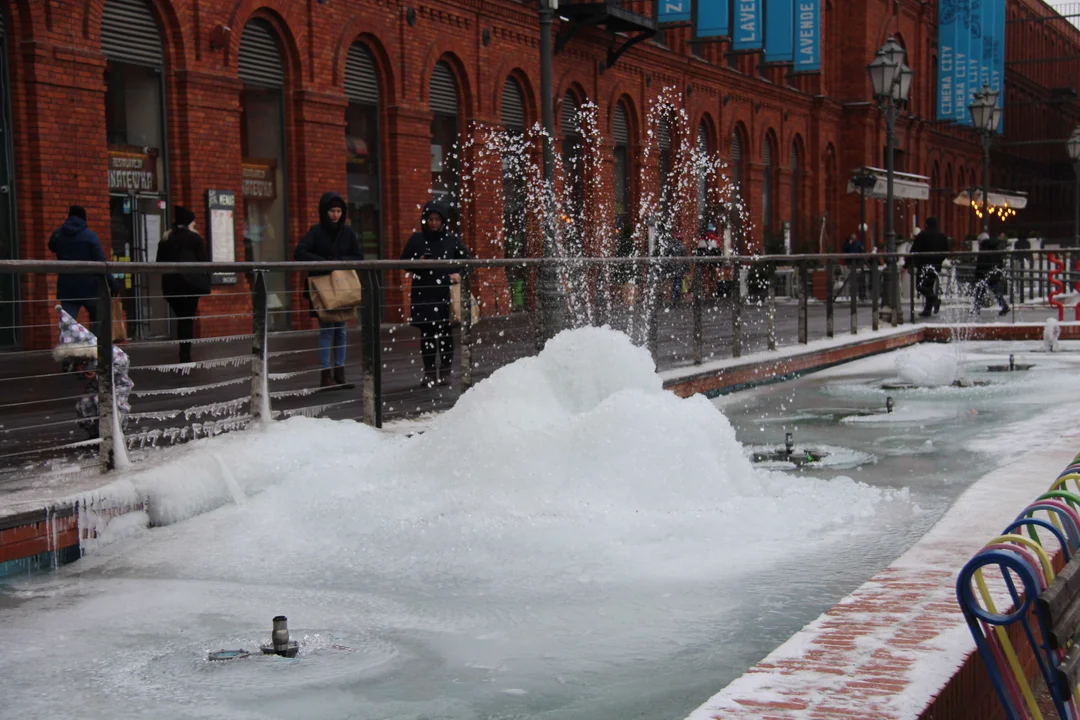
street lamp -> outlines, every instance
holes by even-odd
[[[894,211],[894,166],[895,124],[902,106],[908,99],[914,72],[905,63],[906,51],[891,35],[867,67],[874,96],[885,116],[887,127],[886,171],[887,177],[886,223],[887,281],[887,295],[894,326],[899,324],[900,312],[898,271],[896,256],[896,239]]]
[[[999,92],[984,84],[981,90],[976,93],[972,103],[969,108],[974,127],[980,134],[983,149],[982,216],[982,232],[989,235],[989,221],[988,204],[990,148],[993,134],[996,130],[1000,121],[1001,109],[997,103]]]
[[[1077,182],[1075,187],[1074,208],[1074,244],[1080,247],[1080,125],[1079,123],[1066,143],[1066,148],[1069,156],[1073,163],[1073,167]]]
[[[554,131],[553,108],[553,62],[552,27],[554,12],[558,7],[558,0],[540,0],[539,5],[541,106],[543,129],[544,218],[543,225],[542,256],[549,261],[539,267],[539,294],[542,323],[541,340],[550,339],[562,329],[562,298],[559,293],[557,271],[551,260],[557,255],[556,240],[556,223],[554,207],[554,156],[553,141]]]

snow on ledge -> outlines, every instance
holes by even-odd
[[[815,711],[838,717],[918,718],[976,648],[955,599],[955,578],[962,565],[1043,491],[1076,454],[1080,432],[1067,429],[1044,439],[1045,444],[987,475],[967,489],[936,525],[911,549],[794,636],[688,716],[687,720],[806,717]]]

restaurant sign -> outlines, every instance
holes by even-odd
[[[242,180],[243,196],[247,198],[276,200],[276,164],[272,161],[245,160],[242,164]]]
[[[110,191],[115,191],[143,193],[156,193],[158,189],[157,182],[157,159],[146,153],[110,150],[108,154],[108,182]]]

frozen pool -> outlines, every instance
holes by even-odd
[[[966,485],[1011,454],[1025,451],[1074,416],[1059,400],[1080,390],[1080,355],[1033,353],[1038,344],[973,345],[959,358],[967,376],[1016,352],[1037,366],[987,387],[919,389],[886,393],[879,384],[898,375],[896,355],[874,357],[796,381],[709,401],[677,398],[662,390],[647,355],[615,332],[587,330],[561,335],[542,355],[501,370],[414,438],[392,437],[355,424],[296,419],[261,430],[192,444],[124,477],[109,493],[149,496],[156,529],[141,529],[137,518],[114,521],[87,559],[56,572],[0,586],[0,663],[5,712],[43,716],[194,718],[680,718],[903,550],[926,530]],[[786,474],[753,469],[740,443],[779,443],[790,430],[800,443],[824,443],[873,457],[853,468]],[[298,660],[256,657],[229,663],[207,663],[205,654],[221,648],[257,649],[276,614],[286,614],[302,648]],[[888,393],[897,401],[894,415],[872,422],[844,422],[845,411],[882,406]]]

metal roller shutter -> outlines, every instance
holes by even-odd
[[[791,154],[791,170],[797,174],[798,169],[798,151],[797,146],[793,143]]]
[[[738,132],[734,132],[732,136],[731,151],[731,159],[734,164],[738,164],[741,160],[742,151],[741,146],[741,138]]]
[[[159,28],[148,4],[145,0],[107,0],[103,12],[101,32],[103,54],[110,60],[147,66],[161,67],[165,64]]]
[[[704,121],[699,124],[698,139],[698,151],[703,154],[708,152],[709,144],[707,124]]]
[[[579,135],[578,103],[574,95],[568,92],[563,99],[560,124],[564,135]]]
[[[438,62],[434,68],[431,79],[430,92],[430,105],[433,113],[458,116],[458,101],[456,80],[449,66],[444,62]]]
[[[516,129],[525,129],[526,123],[523,94],[517,81],[512,78],[507,78],[503,90],[502,96],[501,119],[504,126]]]
[[[763,165],[767,167],[772,166],[772,154],[770,141],[766,140],[763,147],[763,153],[762,157]]]
[[[379,105],[379,86],[377,73],[373,59],[370,53],[362,44],[354,43],[350,48],[347,60],[344,79],[345,93],[350,101],[362,104],[373,105]]]
[[[245,84],[279,88],[285,86],[285,72],[280,48],[274,30],[266,21],[257,18],[249,21],[244,29],[240,45],[238,60],[239,77]]]
[[[629,132],[627,116],[623,105],[620,103],[616,105],[613,121],[613,135],[615,144],[624,146],[629,144]]]
[[[666,114],[661,117],[658,124],[659,136],[659,148],[662,150],[669,150],[671,147],[671,136],[669,119]]]

